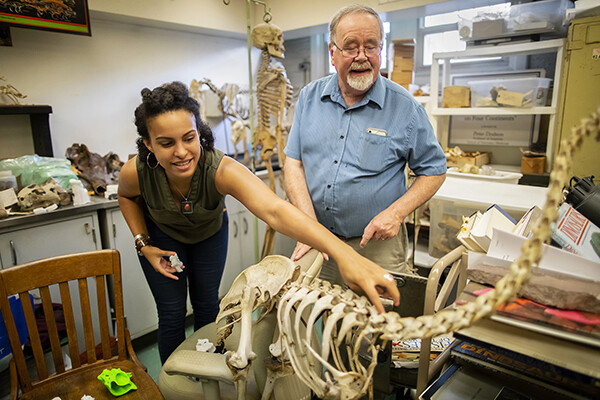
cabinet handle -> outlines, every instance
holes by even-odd
[[[90,224],[88,223],[84,223],[84,228],[87,235],[92,235],[92,237],[94,244],[97,244],[97,242],[95,228],[90,228]]]
[[[246,218],[247,217],[243,217],[244,230],[243,234],[246,235],[248,234],[248,222]]]
[[[16,251],[13,240],[10,240],[9,243],[12,257],[13,265],[18,265]]]
[[[234,236],[232,237],[237,238],[238,234],[238,226],[236,221],[233,221],[234,231]]]

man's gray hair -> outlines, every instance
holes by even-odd
[[[345,16],[358,13],[366,13],[374,16],[379,24],[380,30],[380,36],[383,41],[384,31],[383,23],[378,13],[372,8],[368,6],[359,4],[352,4],[343,7],[337,11],[337,12],[332,18],[329,25],[329,32],[330,36],[329,43],[330,45],[334,43],[336,39],[335,34],[338,25],[340,20]]]

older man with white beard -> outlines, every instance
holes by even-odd
[[[437,141],[424,109],[405,89],[379,74],[383,34],[383,24],[378,14],[372,8],[361,5],[350,5],[339,10],[330,22],[330,37],[329,50],[337,73],[310,83],[300,93],[295,109],[294,119],[285,152],[287,156],[284,169],[287,195],[293,204],[318,221],[364,256],[392,272],[409,272],[405,260],[406,232],[401,222],[414,210],[433,196],[445,179],[446,159]],[[337,266],[331,259],[322,266],[321,278],[343,285]],[[404,170],[407,164],[418,177],[407,191]],[[292,256],[293,261],[299,258],[310,248],[299,242]]]

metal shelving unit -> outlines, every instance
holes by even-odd
[[[553,158],[552,150],[555,133],[555,118],[557,113],[560,90],[560,83],[563,61],[563,54],[565,43],[564,39],[549,40],[533,42],[469,48],[463,51],[439,53],[434,53],[430,76],[431,93],[427,107],[431,117],[431,122],[440,142],[443,147],[448,145],[447,129],[444,135],[440,135],[440,129],[443,125],[439,118],[451,116],[472,115],[550,115],[546,151],[546,170],[551,170]],[[556,52],[556,63],[554,75],[554,88],[552,94],[551,105],[546,107],[518,108],[495,108],[491,107],[469,108],[439,108],[439,88],[450,85],[451,69],[451,60],[455,59],[485,57],[501,55],[539,54]],[[440,62],[442,66],[442,78],[440,83]]]

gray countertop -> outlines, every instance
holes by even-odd
[[[33,224],[50,221],[61,218],[69,217],[102,209],[118,208],[118,204],[117,200],[108,200],[99,196],[90,196],[90,203],[84,205],[76,206],[72,204],[65,206],[59,206],[59,208],[53,211],[47,213],[9,216],[8,218],[0,220],[0,230],[24,225]]]

